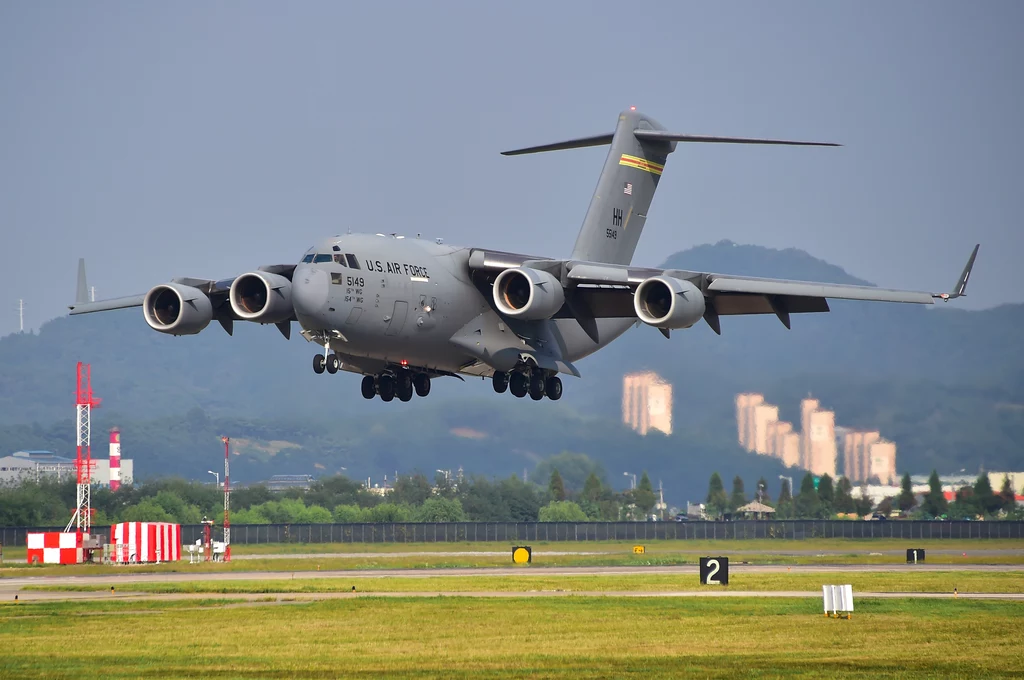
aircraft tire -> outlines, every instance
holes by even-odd
[[[383,402],[389,402],[393,400],[395,396],[395,381],[393,377],[386,374],[384,374],[378,377],[377,386],[378,392]]]
[[[546,380],[545,390],[546,394],[550,400],[557,401],[562,395],[562,383],[559,377],[555,376],[551,376]]]
[[[508,388],[510,379],[508,374],[502,371],[495,371],[492,378],[492,382],[493,388],[496,393],[504,393]]]
[[[534,372],[531,376],[529,383],[529,395],[535,402],[543,399],[545,392],[545,383],[543,375],[538,372]]]
[[[407,402],[411,400],[413,395],[413,386],[411,377],[407,375],[401,375],[396,382],[395,392],[397,397],[403,402]]]
[[[417,396],[421,397],[425,397],[429,394],[431,386],[431,381],[429,376],[424,373],[419,373],[414,376],[413,383]]]
[[[373,399],[376,395],[376,389],[374,377],[371,375],[367,375],[363,377],[361,384],[361,393],[364,398],[368,400]]]
[[[336,374],[340,368],[341,363],[336,354],[332,354],[326,357],[326,362],[325,366],[327,373],[332,374]]]
[[[316,374],[321,374],[324,372],[326,365],[326,360],[323,354],[316,354],[313,359],[313,369]]]
[[[529,381],[526,375],[518,371],[515,371],[509,377],[509,382],[508,387],[513,396],[520,398],[525,397],[529,390]]]

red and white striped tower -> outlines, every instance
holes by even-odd
[[[88,535],[91,528],[91,500],[90,487],[93,469],[91,454],[91,410],[100,406],[100,399],[94,397],[91,388],[91,366],[78,361],[77,368],[76,394],[77,432],[77,444],[76,461],[77,481],[76,508],[64,532],[70,532],[73,526],[78,531]]]
[[[113,491],[117,491],[121,484],[120,464],[121,456],[120,434],[119,429],[115,427],[110,431],[109,456],[109,488]]]
[[[225,546],[225,552],[224,561],[231,561],[230,534],[229,503],[230,494],[229,471],[229,446],[230,438],[225,436],[221,438],[225,446],[224,475],[224,482],[223,486],[224,492],[224,515],[223,534]]]

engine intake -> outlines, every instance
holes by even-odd
[[[564,303],[564,291],[558,279],[544,271],[528,268],[510,268],[500,273],[494,282],[493,291],[493,299],[499,311],[506,315],[527,320],[538,320],[551,318],[560,310]]]
[[[291,296],[291,281],[283,276],[263,271],[257,271],[239,275],[232,283],[229,294],[230,305],[235,315],[243,320],[261,323],[278,323],[290,319],[294,313]]]
[[[704,296],[698,288],[688,281],[665,276],[656,276],[645,280],[637,288],[634,295],[634,307],[637,317],[646,324],[664,329],[679,329],[691,327],[703,317],[705,310]]]
[[[209,324],[213,317],[211,301],[203,292],[196,288],[176,283],[155,285],[146,295],[143,304],[144,317],[150,327],[159,332],[175,335],[189,335],[199,333]]]

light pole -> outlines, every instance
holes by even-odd
[[[793,478],[788,476],[779,475],[779,480],[787,480],[789,483],[790,496],[792,500],[794,495],[793,484]],[[781,497],[781,490],[780,495]]]
[[[630,479],[631,476],[631,489],[636,489],[636,477],[635,473],[623,472],[623,475]]]
[[[208,470],[208,473],[215,476],[216,482],[216,488],[220,488],[220,486],[219,473],[214,471]]]

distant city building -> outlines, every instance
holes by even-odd
[[[785,435],[792,433],[792,424],[786,421],[779,421],[777,420],[769,424],[767,436],[767,454],[779,459],[783,458]]]
[[[667,435],[672,433],[672,387],[654,372],[646,371],[624,375],[622,408],[623,422],[641,435],[645,435],[652,429],[658,430]]]
[[[76,478],[75,460],[61,456],[49,451],[20,451],[0,458],[0,483],[19,483],[23,481],[40,481],[48,476],[60,481]],[[104,458],[93,458],[92,483],[106,486],[110,483],[109,460]],[[121,474],[123,483],[131,484],[133,476],[133,459],[121,459]]]
[[[754,430],[753,413],[755,407],[764,403],[763,395],[752,393],[737,394],[736,401],[738,436],[738,440],[741,447],[748,451],[753,451]]]
[[[283,491],[289,489],[299,489],[308,490],[314,480],[312,476],[305,474],[300,474],[296,475],[273,475],[266,483],[267,489],[271,491]]]
[[[896,469],[896,446],[894,442],[881,438],[871,444],[869,450],[869,463],[868,480],[878,479],[882,484],[895,484],[898,480]]]
[[[800,467],[809,470],[811,457],[810,448],[810,439],[808,435],[811,427],[811,415],[818,409],[819,401],[815,399],[808,398],[801,401],[801,417],[800,426],[801,430],[800,453]]]
[[[882,438],[878,431],[850,431],[845,434],[843,450],[844,460],[844,475],[852,482],[867,482],[871,480],[870,468],[871,470],[870,454],[871,446]]]
[[[995,494],[1000,493],[1004,483],[1004,479],[1009,479],[1012,488],[1015,494],[1018,499],[1024,497],[1024,472],[988,472],[989,482]]]
[[[774,442],[769,443],[769,429],[774,427],[774,425],[778,420],[779,409],[776,405],[762,404],[754,407],[754,429],[753,446],[754,452],[763,455],[768,455],[774,448]]]
[[[823,475],[827,474],[832,477],[836,477],[836,469],[837,449],[835,433],[835,415],[833,411],[816,410],[809,415],[810,429],[804,432],[804,436],[808,441],[807,449],[809,454],[809,459],[806,468],[816,475]]]
[[[778,455],[781,459],[784,465],[788,467],[798,467],[800,458],[800,443],[801,439],[799,434],[790,431],[789,433],[782,435],[782,442],[780,452]]]

